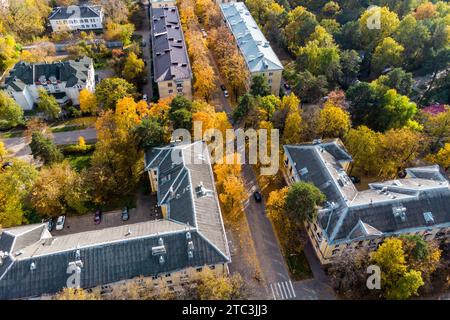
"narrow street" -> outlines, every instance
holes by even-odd
[[[334,299],[333,292],[327,283],[327,278],[320,265],[315,264],[313,259],[317,259],[315,256],[307,255],[309,263],[314,265],[315,273],[313,269],[314,279],[296,282],[291,281],[286,263],[279,246],[278,241],[271,223],[265,213],[265,200],[263,199],[261,203],[256,203],[253,197],[253,191],[260,190],[255,173],[251,164],[244,164],[242,170],[242,176],[247,192],[247,199],[244,204],[245,213],[259,265],[263,282],[262,290],[265,290],[265,296],[269,299],[281,300],[288,299],[313,300],[316,299]],[[216,106],[216,111],[225,111],[231,121],[232,107],[229,100],[225,98],[220,88],[223,83],[220,77],[217,64],[210,49],[208,55],[210,61],[218,77],[216,83],[217,89],[211,102]],[[234,268],[233,263],[231,263],[230,269]],[[235,125],[235,129],[239,128]]]
[[[147,76],[147,83],[143,87],[143,91],[142,93],[147,95],[149,102],[153,96],[152,78],[151,71],[151,67],[152,61],[150,47],[151,49],[150,28],[150,23],[149,16],[148,5],[145,5],[145,18],[143,22],[142,21],[142,26],[140,30],[136,30],[135,33],[142,36],[142,40],[145,41],[145,46],[141,47],[143,59],[148,63],[145,67]]]

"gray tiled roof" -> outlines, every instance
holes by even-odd
[[[229,252],[223,225],[222,218],[213,176],[208,150],[205,142],[198,141],[191,144],[182,144],[160,148],[156,148],[146,153],[146,170],[158,170],[158,195],[160,204],[167,204],[169,208],[169,217],[184,223],[188,222],[190,226],[197,228],[200,233],[215,247],[221,252],[224,257],[229,257]],[[201,183],[207,192],[208,191],[206,195],[200,195],[196,190]],[[170,186],[162,183],[170,173]],[[182,164],[182,169],[174,172],[172,166],[176,168]]]
[[[48,63],[38,63],[32,64],[25,62],[21,62],[17,63],[6,78],[5,83],[6,87],[10,86],[17,91],[22,91],[26,85],[30,85],[38,82],[41,77],[45,77],[47,83],[52,76],[58,81],[66,82],[66,87],[72,87],[78,84],[85,84],[88,76],[88,71],[92,63],[92,59],[88,57],[84,57],[79,59],[60,62]]]
[[[210,164],[206,153],[207,147],[202,141],[193,144],[174,147],[156,148],[146,154],[146,169],[158,167],[161,173],[158,180],[169,173],[174,174],[167,183],[170,187],[162,187],[158,190],[160,203],[169,205],[169,214],[168,219],[150,221],[60,236],[52,237],[44,224],[27,225],[3,230],[0,239],[0,251],[9,253],[0,261],[0,299],[8,299],[28,297],[57,292],[66,286],[68,264],[76,260],[77,250],[83,265],[81,275],[81,286],[87,288],[140,276],[151,276],[178,271],[186,268],[227,263],[230,257]],[[212,190],[214,194],[200,197],[194,194],[194,186],[200,178],[203,182],[205,187]],[[206,160],[198,164],[188,165],[185,160],[189,157],[199,158],[199,154],[203,154]],[[183,159],[174,166],[170,154],[173,148],[178,155],[180,151]],[[159,246],[161,239],[167,252],[153,255],[152,247]],[[193,243],[192,257],[188,255],[188,241]],[[162,254],[164,260],[159,261]]]
[[[282,64],[268,42],[264,35],[251,15],[244,2],[229,2],[220,4],[220,8],[231,31],[235,38],[240,50],[242,53],[246,62],[250,72],[263,72],[271,70],[282,70],[283,68]]]
[[[192,73],[186,49],[185,41],[179,18],[178,9],[175,7],[165,7],[161,8],[151,8],[151,26],[152,48],[154,72],[154,78],[156,82],[171,80],[175,80],[188,79],[192,78]]]
[[[409,230],[434,227],[442,228],[450,225],[450,191],[449,182],[442,173],[438,166],[411,168],[407,169],[407,178],[369,184],[369,189],[362,191],[357,190],[343,169],[340,161],[350,161],[348,154],[340,144],[335,141],[323,143],[296,145],[284,145],[284,151],[295,165],[295,174],[297,179],[313,183],[325,194],[327,201],[319,211],[318,221],[324,231],[325,235],[330,242],[337,242],[346,241],[358,238],[376,237],[382,234],[399,233]],[[431,212],[434,221],[430,224],[425,219],[425,212]]]
[[[57,7],[53,10],[48,19],[51,20],[63,20],[71,18],[93,18],[100,17],[102,8],[99,6],[70,6],[68,7]]]

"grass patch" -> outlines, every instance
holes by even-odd
[[[312,277],[312,272],[306,257],[303,250],[301,252],[290,255],[286,257],[285,257],[287,264],[287,265],[292,276],[293,280],[298,281],[310,278]]]
[[[86,154],[82,155],[69,155],[65,157],[69,162],[72,168],[79,172],[84,169],[86,169],[90,167],[90,162],[92,155],[93,154]]]
[[[22,131],[7,131],[9,132],[0,133],[0,137],[4,139],[11,138],[22,137],[24,132]]]
[[[64,132],[66,132],[78,130],[82,130],[88,128],[84,125],[71,125],[73,126],[69,126],[55,127],[51,129],[53,133]]]

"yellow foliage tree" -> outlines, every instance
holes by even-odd
[[[296,144],[301,142],[302,140],[302,132],[303,132],[302,128],[303,122],[299,111],[297,110],[287,115],[284,131],[283,134],[283,142],[286,144]]]
[[[351,127],[351,123],[349,114],[341,108],[330,104],[326,104],[324,108],[320,112],[317,126],[318,130],[318,134],[325,138],[341,138],[348,132]]]
[[[62,291],[53,296],[53,300],[101,300],[100,294],[98,293],[89,293],[84,290],[80,288],[79,289],[71,288],[64,288]]]
[[[87,113],[96,114],[98,111],[98,104],[97,99],[94,93],[85,88],[81,90],[79,95],[80,109],[82,112]]]
[[[450,143],[446,143],[438,152],[437,154],[429,155],[424,159],[428,161],[437,164],[441,166],[447,171],[450,167]]]
[[[241,178],[236,176],[231,175],[226,178],[223,182],[223,191],[219,195],[219,200],[223,203],[225,211],[229,214],[232,220],[237,220],[243,211],[243,202],[247,197],[245,187],[243,182]]]

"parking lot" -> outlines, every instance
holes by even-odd
[[[154,196],[139,194],[137,197],[136,208],[129,209],[129,214],[130,218],[126,221],[122,221],[121,216],[121,209],[107,212],[103,212],[101,222],[99,225],[94,224],[94,213],[90,213],[80,216],[66,216],[63,230],[57,230],[53,229],[51,233],[54,236],[58,236],[76,233],[80,232],[89,231],[118,226],[126,224],[132,224],[157,219],[161,219],[162,215],[159,207],[156,206],[156,197]],[[54,219],[54,220],[56,224],[56,219]]]

